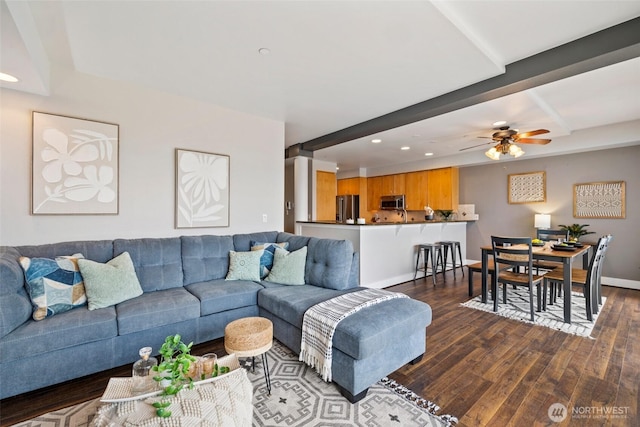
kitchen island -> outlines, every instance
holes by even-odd
[[[402,223],[383,223],[349,224],[326,222],[311,222],[297,221],[297,231],[302,235],[323,238],[343,239],[350,240],[353,244],[354,248],[360,255],[360,286],[372,288],[383,288],[411,280],[413,280],[416,260],[417,245],[425,243],[431,243],[443,240],[453,240],[460,241],[463,261],[466,265],[466,221],[433,221]],[[423,280],[420,275],[418,280]]]

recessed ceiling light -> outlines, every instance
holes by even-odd
[[[409,150],[410,150],[410,147],[408,146],[403,146],[402,148],[401,146],[401,150],[406,150],[404,151]]]
[[[257,51],[262,55],[266,55],[270,54],[270,49],[266,48],[261,48]]]
[[[503,126],[507,124],[507,122],[503,120],[499,121],[497,121],[493,123],[493,126],[496,127]]]
[[[372,139],[371,142],[377,144],[377,143],[381,143],[383,141],[380,139]]]
[[[8,82],[14,83],[19,81],[19,79],[9,74],[4,73],[0,73],[0,80]]]
[[[425,156],[431,156],[435,153],[429,152],[425,153]]]

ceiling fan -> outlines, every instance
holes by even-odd
[[[494,160],[498,160],[501,154],[505,155],[510,154],[515,157],[521,156],[525,152],[515,143],[532,144],[538,144],[542,145],[550,143],[552,139],[541,139],[529,138],[532,136],[548,133],[549,131],[545,129],[541,129],[520,133],[516,130],[510,129],[509,126],[502,126],[490,137],[478,137],[481,138],[492,138],[491,142],[481,144],[459,150],[462,151],[497,142],[495,146],[488,150],[485,154]]]

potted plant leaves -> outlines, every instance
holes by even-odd
[[[451,219],[453,214],[453,210],[437,210],[438,214],[446,221],[448,221]]]
[[[161,360],[159,364],[152,369],[158,373],[153,379],[163,386],[162,398],[159,402],[155,402],[153,405],[156,409],[156,414],[160,417],[166,418],[171,416],[171,412],[168,408],[170,404],[169,398],[179,393],[185,385],[192,389],[194,380],[188,376],[190,364],[196,362],[196,358],[190,354],[193,343],[185,344],[181,339],[181,335],[177,334],[172,336],[168,336],[159,351],[161,356]]]
[[[594,234],[594,232],[588,231],[586,229],[590,224],[572,224],[570,225],[559,225],[560,229],[568,231],[569,236],[571,241],[579,241],[580,237],[590,234]]]

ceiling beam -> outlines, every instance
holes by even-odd
[[[503,74],[410,106],[290,147],[285,154],[286,157],[296,152],[311,152],[426,119],[516,93],[555,81],[580,74],[640,56],[640,17],[639,17],[548,50],[507,65]]]

